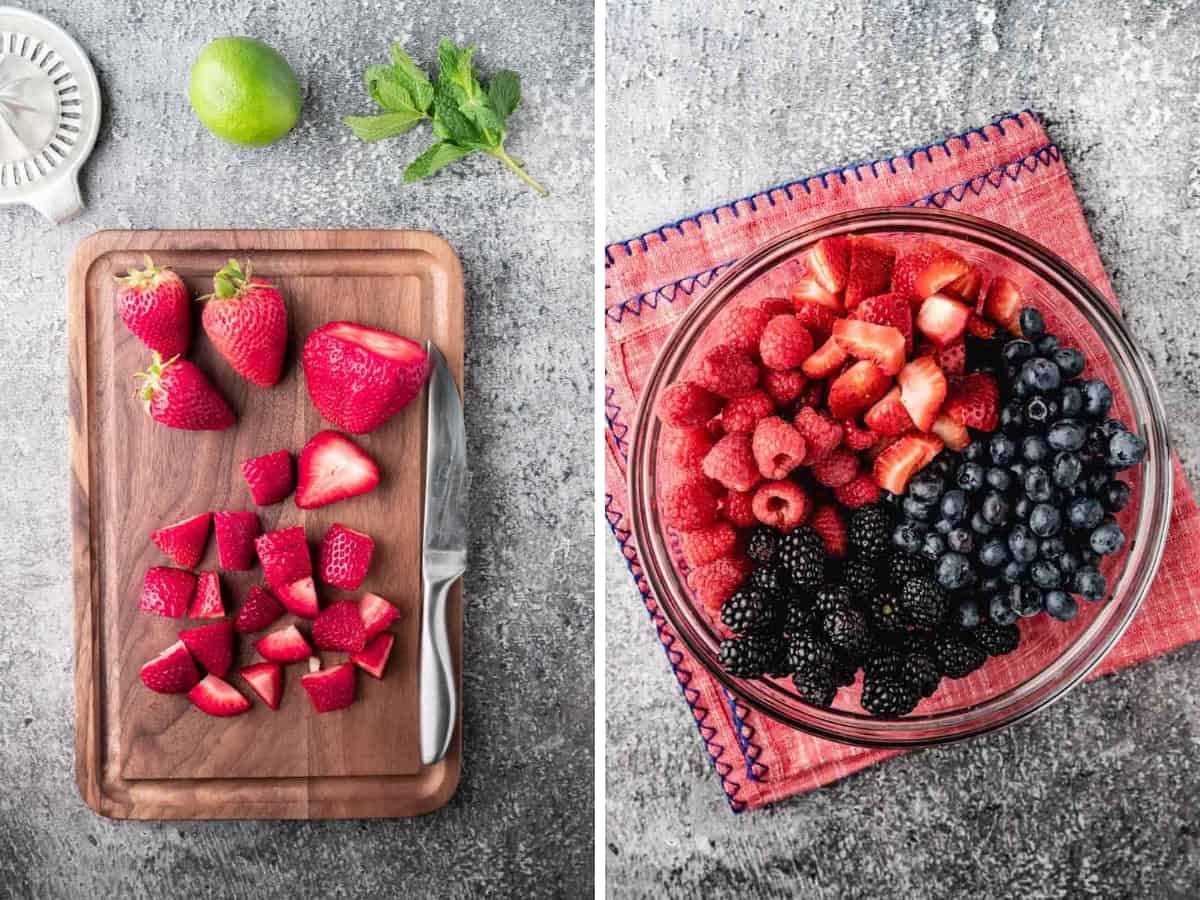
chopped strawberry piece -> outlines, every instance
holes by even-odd
[[[1023,303],[1021,291],[1014,282],[1002,276],[996,276],[990,284],[983,303],[983,315],[997,325],[1016,335],[1021,334],[1018,319]]]
[[[139,676],[147,688],[157,693],[170,694],[189,692],[199,681],[200,676],[192,657],[182,641],[178,641],[141,666]]]
[[[843,447],[835,450],[819,461],[813,464],[812,468],[813,476],[817,482],[831,488],[836,488],[849,483],[858,473],[859,469],[858,456],[852,451]]]
[[[680,381],[667,387],[658,401],[657,414],[664,423],[679,427],[695,427],[702,426],[721,411],[721,399],[699,385],[684,381]]]
[[[935,420],[931,429],[932,433],[942,440],[946,447],[956,451],[962,451],[970,442],[970,437],[966,427],[945,413],[941,413]]]
[[[793,284],[791,291],[792,306],[797,309],[802,305],[814,304],[827,310],[835,317],[841,316],[844,311],[843,303],[836,293],[828,291],[813,277],[806,277],[800,279]]]
[[[726,491],[720,501],[720,516],[738,528],[748,528],[758,523],[753,511],[752,501],[753,497],[751,492]]]
[[[827,402],[830,413],[837,419],[853,418],[883,396],[891,385],[891,379],[881,371],[875,363],[869,360],[861,360],[837,377],[830,386]]]
[[[852,319],[843,319],[834,323],[833,338],[845,352],[856,359],[873,361],[884,375],[894,376],[904,364],[906,342],[903,334],[898,328]]]
[[[945,376],[931,357],[923,356],[916,359],[906,365],[899,374],[898,378],[901,394],[901,402],[917,428],[922,431],[929,431],[945,399],[947,388],[947,382]]]
[[[215,618],[224,617],[225,613],[218,573],[214,572],[200,572],[197,577],[196,587],[186,617],[192,619]]]
[[[836,558],[841,558],[846,555],[847,547],[847,534],[846,525],[836,507],[832,505],[824,505],[816,508],[810,517],[807,524],[821,537],[827,555]]]
[[[944,293],[962,301],[974,308],[979,298],[983,277],[980,271],[973,267],[969,267],[968,271],[940,289]]]
[[[368,640],[387,629],[390,624],[398,618],[400,614],[397,608],[381,596],[368,592],[363,595],[359,602],[359,612]]]
[[[242,463],[242,474],[251,492],[254,502],[260,506],[271,505],[282,501],[292,492],[294,485],[294,476],[291,455],[287,449],[281,450],[247,460]]]
[[[801,368],[804,374],[811,379],[824,379],[839,371],[848,359],[848,354],[834,338],[830,337],[824,344],[810,355],[803,363]]]
[[[942,449],[942,441],[936,436],[911,434],[902,437],[886,448],[876,459],[874,465],[874,476],[877,484],[882,488],[898,495],[903,493],[909,481],[914,474],[934,459]]]
[[[843,300],[846,310],[851,311],[864,299],[884,292],[888,289],[895,260],[895,252],[890,246],[876,239],[864,236],[851,236],[850,241],[850,263]]]
[[[781,371],[777,370],[768,370],[764,376],[764,385],[768,394],[775,404],[783,406],[793,403],[804,390],[808,382],[807,376],[799,369]]]
[[[748,576],[751,570],[750,561],[741,554],[735,556],[725,557],[691,571],[687,576],[689,585],[695,593],[698,601],[710,611],[717,612],[722,603],[735,593]]]
[[[979,431],[990,432],[996,429],[999,423],[999,388],[993,376],[982,372],[976,372],[955,380],[950,385],[944,407],[944,411],[949,418],[962,425]],[[952,442],[946,440],[947,446]]]
[[[314,619],[319,613],[319,603],[314,581],[310,575],[276,589],[278,598],[288,612],[301,618]]]
[[[235,620],[234,627],[237,632],[244,633],[260,631],[279,619],[285,612],[285,608],[268,592],[256,584],[250,588],[247,598]]]
[[[723,342],[751,355],[757,351],[763,332],[772,316],[760,306],[743,304],[726,311],[721,318],[719,327]],[[792,310],[790,303],[781,312],[790,314]]]
[[[727,521],[719,521],[707,528],[682,533],[680,537],[681,546],[685,557],[691,566],[698,567],[728,555],[733,552],[737,544],[738,537],[736,529]]]
[[[701,469],[705,475],[729,489],[742,492],[751,490],[761,479],[752,449],[751,436],[747,434],[727,434],[719,440],[703,461]],[[698,508],[706,510],[707,504],[699,501]],[[710,523],[706,522],[698,522],[695,527],[700,527]],[[680,525],[680,530],[695,530]]]
[[[378,635],[368,643],[363,650],[350,655],[351,662],[375,679],[381,679],[392,649],[396,636],[388,632]]]
[[[312,627],[313,642],[318,649],[332,651],[357,652],[366,645],[366,631],[361,618],[358,604],[348,599],[334,603],[319,613]]]
[[[179,637],[192,655],[204,668],[207,672],[223,677],[232,665],[234,624],[228,620],[221,620],[193,629],[186,629],[179,632]]]
[[[944,287],[968,273],[969,267],[965,260],[954,252],[935,244],[930,244],[920,250],[901,257],[896,264],[892,282],[892,290],[917,303],[935,294]]]
[[[188,692],[188,699],[199,709],[209,715],[217,717],[230,717],[239,715],[250,709],[251,703],[230,684],[214,674],[209,674]]]
[[[867,449],[876,442],[878,435],[868,428],[860,428],[854,420],[847,419],[842,424],[844,436],[844,442],[848,448],[858,451]]]
[[[807,446],[806,461],[811,463],[823,458],[840,445],[843,438],[843,426],[809,406],[805,406],[798,411],[793,424],[804,438]]]
[[[815,342],[820,342],[826,339],[830,334],[834,323],[837,319],[839,314],[820,304],[804,300],[798,300],[795,305],[794,315],[798,322],[807,328],[813,337]]]
[[[297,580],[312,575],[311,556],[303,527],[296,526],[265,533],[255,539],[254,544],[268,584],[277,589],[292,583]]]
[[[301,677],[302,686],[308,694],[316,713],[324,713],[346,708],[354,702],[356,682],[356,667],[351,663],[345,663],[326,670],[319,670],[319,661],[312,657],[310,661],[310,672]]]
[[[204,554],[213,514],[205,512],[164,527],[151,533],[151,538],[169,560],[182,568],[191,569],[197,566]]]
[[[220,568],[229,571],[244,571],[253,568],[255,557],[254,542],[261,532],[261,528],[257,513],[250,511],[224,511],[214,513],[214,523]]]
[[[883,326],[890,326],[899,330],[905,339],[905,353],[911,354],[913,347],[913,320],[911,307],[907,299],[896,293],[886,293],[867,298],[852,312],[852,318]]]
[[[813,348],[813,340],[809,331],[792,315],[781,315],[770,320],[763,333],[759,346],[759,355],[765,367],[776,370],[789,370],[801,365],[811,355]]]
[[[368,572],[375,545],[371,537],[339,523],[334,523],[325,534],[318,552],[318,570],[324,583],[346,590],[357,590]]]
[[[742,433],[747,434],[752,433],[757,422],[775,412],[775,401],[764,390],[756,390],[750,393],[727,402],[720,418],[721,424],[726,434]]]
[[[177,568],[156,565],[145,572],[143,588],[139,603],[139,609],[143,612],[171,618],[180,618],[186,615],[195,588],[196,578],[191,572]]]
[[[267,706],[273,710],[278,710],[282,693],[282,668],[279,664],[263,662],[250,665],[240,669],[240,675]]]
[[[785,533],[790,532],[804,523],[811,510],[812,502],[808,495],[800,485],[790,480],[764,482],[754,493],[753,506],[756,519],[763,524],[773,527]]]
[[[942,347],[959,341],[966,329],[968,320],[971,314],[971,308],[961,302],[936,293],[924,300],[919,308],[915,322],[916,328],[937,346]]]
[[[959,375],[965,371],[966,363],[966,348],[964,342],[960,341],[941,348],[937,348],[931,345],[926,345],[928,354],[933,356],[934,360],[945,375]]]
[[[864,472],[857,475],[850,481],[834,490],[835,499],[844,507],[854,509],[877,502],[881,496],[881,492],[872,475]]]
[[[267,661],[283,663],[297,662],[312,655],[312,648],[294,624],[283,629],[269,633],[254,643],[255,650]]]
[[[973,313],[968,320],[967,329],[967,333],[975,337],[983,339],[989,339],[995,336],[995,326],[990,322],[980,316]]]
[[[899,435],[914,429],[914,425],[911,417],[901,401],[901,392],[899,387],[893,387],[867,411],[864,417],[865,424],[878,435],[890,436]]]
[[[789,423],[782,418],[771,416],[760,421],[755,430],[752,441],[753,458],[763,478],[770,480],[778,480],[784,478],[805,460],[806,444],[804,437]]]
[[[842,235],[820,240],[810,253],[808,259],[809,268],[818,283],[827,291],[833,294],[839,294],[845,290],[849,274],[850,264],[850,240]]]

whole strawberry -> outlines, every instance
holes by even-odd
[[[236,372],[258,387],[271,387],[281,378],[287,342],[287,311],[281,295],[277,288],[264,279],[251,277],[251,265],[247,260],[244,271],[238,261],[232,260],[214,276],[214,293],[201,299],[205,301],[202,322],[205,332],[216,348]]]
[[[224,399],[202,371],[189,361],[176,357],[164,361],[158,352],[152,354],[152,363],[146,372],[135,373],[134,378],[142,381],[137,392],[151,418],[168,427],[186,430],[222,430],[233,425],[237,418]]]
[[[150,257],[145,256],[145,269],[130,269],[126,275],[115,277],[118,284],[117,305],[119,314],[126,327],[151,350],[159,353],[165,358],[186,354],[190,344],[192,328],[192,315],[189,292],[182,278],[169,268],[155,266]]]

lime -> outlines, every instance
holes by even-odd
[[[285,136],[297,122],[301,106],[301,91],[296,75],[282,55],[261,40],[248,37],[221,37],[204,47],[192,68],[188,92],[190,102],[198,118],[215,135],[236,144],[255,146],[270,144]]]

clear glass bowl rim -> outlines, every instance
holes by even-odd
[[[726,271],[682,317],[654,363],[635,416],[628,468],[631,523],[645,577],[667,618],[695,658],[735,696],[750,707],[811,735],[843,743],[867,747],[912,748],[953,742],[1008,727],[1063,697],[1095,668],[1125,632],[1147,594],[1164,552],[1171,514],[1173,471],[1164,408],[1148,364],[1115,310],[1081,273],[1048,248],[1006,227],[976,217],[945,210],[907,207],[866,209],[828,216],[783,234],[761,245]],[[729,298],[785,260],[800,254],[823,238],[851,233],[867,234],[899,231],[962,240],[1015,260],[1073,305],[1104,344],[1121,379],[1124,393],[1148,446],[1136,525],[1129,539],[1127,562],[1102,610],[1052,664],[1029,680],[971,706],[888,721],[849,712],[812,707],[771,681],[733,678],[719,665],[715,635],[687,598],[686,588],[670,560],[656,502],[655,463],[661,429],[653,404],[663,389],[678,377],[693,346]]]

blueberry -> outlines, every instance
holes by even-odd
[[[1009,601],[1014,611],[1022,618],[1028,618],[1036,615],[1042,611],[1042,592],[1037,586],[1013,584],[1009,590]]]
[[[977,462],[966,462],[961,466],[957,475],[957,485],[966,492],[974,492],[980,490],[984,484],[985,469]]]
[[[1018,498],[1013,508],[1014,513],[1016,517],[1022,520],[1028,519],[1034,504],[1028,497],[1023,496]]]
[[[1036,357],[1022,362],[1019,384],[1025,385],[1027,389],[1036,392],[1044,392],[1057,390],[1061,385],[1061,374],[1057,366],[1052,362],[1044,358]]]
[[[1057,559],[1057,564],[1064,577],[1069,579],[1082,567],[1078,557],[1074,553],[1068,552],[1062,552]]]
[[[1010,472],[1019,480],[1023,481],[1025,475],[1030,465],[1022,459],[1015,462],[1008,467]]]
[[[1004,432],[1012,434],[1020,433],[1025,428],[1024,405],[1019,401],[1011,401],[1001,409],[999,420],[1000,426]]]
[[[974,440],[962,451],[962,455],[965,460],[979,462],[984,460],[987,450],[986,445],[981,440]]]
[[[1006,362],[1015,363],[1031,358],[1035,352],[1033,344],[1029,341],[1021,339],[1015,339],[1007,342],[1004,346],[1002,354]]]
[[[1025,419],[1031,427],[1042,425],[1048,421],[1050,417],[1050,408],[1044,396],[1039,394],[1032,397],[1025,402],[1024,413]]]
[[[1060,536],[1046,537],[1039,542],[1039,556],[1044,559],[1056,561],[1058,556],[1066,551],[1066,541]]]
[[[1105,461],[1109,468],[1115,470],[1121,470],[1141,463],[1145,458],[1147,450],[1146,442],[1138,435],[1125,431],[1119,431],[1109,439]]]
[[[1075,451],[1080,450],[1084,445],[1087,436],[1085,428],[1078,421],[1065,419],[1057,422],[1050,428],[1047,434],[1047,439],[1051,447],[1056,450]]]
[[[1025,307],[1019,311],[1018,321],[1022,334],[1031,341],[1035,341],[1045,334],[1045,324],[1044,319],[1040,311],[1034,307]]]
[[[1053,361],[1067,378],[1078,376],[1083,370],[1086,360],[1082,352],[1073,348],[1061,348],[1053,353]]]
[[[936,561],[946,552],[946,546],[945,539],[939,534],[935,532],[930,532],[924,536],[920,552],[921,556],[932,562]]]
[[[1060,347],[1059,339],[1055,335],[1047,334],[1036,341],[1035,348],[1038,354],[1051,360]]]
[[[966,556],[953,552],[946,552],[937,562],[935,569],[935,576],[939,585],[949,590],[954,590],[965,586],[969,580],[970,564]]]
[[[1017,621],[1018,616],[1013,609],[1007,592],[994,594],[989,603],[989,614],[992,621],[1000,625],[1011,625]]]
[[[934,528],[939,534],[946,535],[956,528],[956,524],[944,518],[939,518],[934,524]]]
[[[1058,487],[1066,488],[1076,483],[1083,471],[1083,466],[1076,454],[1066,451],[1061,451],[1056,454],[1052,466],[1052,479]]]
[[[1019,370],[1014,377],[1009,380],[1010,391],[1014,397],[1023,400],[1037,393],[1038,390],[1021,379]]]
[[[1024,438],[1022,444],[1022,455],[1026,461],[1033,463],[1039,463],[1048,456],[1050,452],[1049,446],[1045,439],[1039,435],[1034,434]]]
[[[1077,603],[1071,595],[1060,589],[1048,590],[1043,598],[1043,602],[1046,612],[1055,619],[1066,622],[1074,619],[1077,613]]]
[[[911,498],[923,504],[931,504],[935,502],[941,497],[943,490],[942,480],[931,474],[923,472],[911,481],[907,492]]]
[[[1045,560],[1037,560],[1030,566],[1030,575],[1035,585],[1044,589],[1056,588],[1060,585],[1062,578],[1059,568],[1052,562]]]
[[[951,550],[955,552],[969,555],[974,550],[974,538],[970,531],[964,528],[960,527],[949,532],[946,536],[946,546]]]
[[[981,602],[975,598],[967,598],[960,601],[958,607],[958,620],[960,628],[969,629],[977,627],[983,620],[983,611]]]
[[[1082,547],[1078,549],[1078,555],[1081,561],[1081,567],[1096,567],[1100,560],[1101,556],[1090,549],[1090,547]]]
[[[1091,532],[1089,539],[1089,545],[1094,552],[1104,555],[1109,555],[1117,552],[1125,544],[1125,536],[1121,528],[1113,519],[1109,518]]]
[[[1026,579],[1027,569],[1026,565],[1015,560],[1010,560],[1004,567],[1002,571],[1002,577],[1005,582],[1009,584],[1018,584],[1022,582]]]
[[[1075,573],[1073,584],[1074,590],[1085,599],[1094,602],[1103,598],[1107,586],[1104,576],[1094,567],[1089,566],[1080,569]]]
[[[1113,397],[1111,390],[1105,382],[1097,380],[1083,381],[1084,411],[1090,418],[1101,419],[1105,417],[1112,405]]]
[[[1050,537],[1058,533],[1061,527],[1061,514],[1058,508],[1046,503],[1038,503],[1030,513],[1029,522],[1030,530],[1037,536],[1041,538]]]
[[[983,536],[990,534],[992,530],[992,526],[985,520],[980,512],[976,511],[972,516],[970,522],[971,529],[977,534]]]
[[[1109,482],[1110,477],[1109,473],[1101,471],[1090,473],[1085,480],[1086,494],[1092,496],[1099,497],[1107,486]]]
[[[1083,395],[1081,389],[1077,386],[1072,384],[1063,388],[1060,394],[1060,410],[1062,415],[1066,417],[1074,417],[1080,415],[1083,411]]]
[[[1006,469],[998,467],[993,467],[988,469],[985,475],[985,479],[988,485],[995,490],[1003,492],[1008,491],[1012,485],[1012,477],[1011,472]]]
[[[983,519],[990,525],[1001,526],[1007,522],[1009,514],[1009,504],[1001,493],[994,491],[990,491],[984,497],[980,510]]]
[[[1099,493],[1099,497],[1106,510],[1110,512],[1118,512],[1125,508],[1131,497],[1131,489],[1127,483],[1117,480],[1111,480]]]
[[[1090,530],[1096,528],[1104,518],[1104,509],[1099,501],[1090,497],[1081,497],[1072,500],[1067,507],[1067,518],[1069,523],[1073,528]]]
[[[920,550],[923,534],[915,522],[907,521],[898,525],[893,532],[892,541],[897,548],[911,555],[915,555]]]
[[[1036,503],[1048,501],[1053,495],[1053,486],[1049,474],[1043,466],[1032,466],[1026,471],[1023,481],[1023,487],[1028,498]]]
[[[1005,564],[1009,559],[1008,547],[1005,541],[996,537],[985,542],[980,549],[979,560],[982,565],[989,568],[996,568]]]
[[[989,451],[992,462],[996,465],[1008,465],[1015,459],[1016,451],[1016,445],[1012,438],[1002,432],[993,435],[989,443]]]
[[[1029,563],[1037,556],[1038,548],[1037,540],[1025,525],[1016,525],[1008,534],[1008,546],[1013,559],[1021,563]]]
[[[957,523],[963,519],[967,510],[967,497],[964,491],[960,489],[953,489],[946,492],[942,497],[940,507],[942,515],[948,522]]]
[[[1111,439],[1116,433],[1128,431],[1128,429],[1122,421],[1118,419],[1110,418],[1101,423],[1099,427],[1102,433],[1106,438]]]
[[[928,521],[934,508],[933,504],[921,502],[913,497],[909,496],[903,499],[901,506],[903,514],[909,518],[918,520],[923,522]]]

